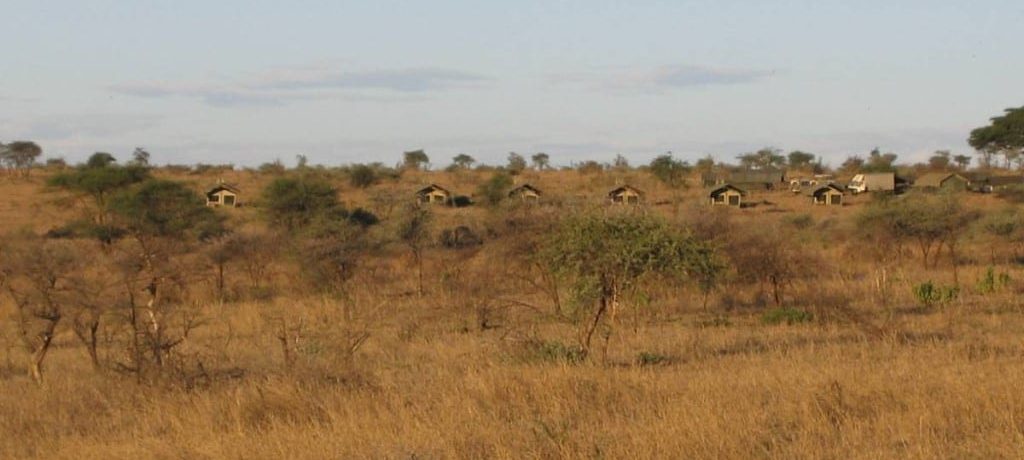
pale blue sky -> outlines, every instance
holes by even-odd
[[[508,152],[547,152],[559,165],[582,159],[609,160],[619,153],[639,164],[666,150],[691,161],[709,153],[723,160],[766,145],[820,153],[830,163],[877,146],[901,154],[901,160],[919,160],[940,147],[967,154],[966,134],[1006,107],[1024,105],[1024,2],[1004,0],[955,1],[606,1],[602,0],[494,1],[228,1],[0,0],[0,140],[31,139],[41,143],[47,155],[79,160],[101,149],[125,159],[136,145],[150,149],[157,163],[230,162],[249,165],[306,154],[313,163],[397,162],[404,150],[424,148],[438,167],[462,151],[489,163],[502,163]]]

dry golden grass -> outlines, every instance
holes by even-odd
[[[283,373],[271,345],[256,337],[243,338],[245,329],[258,329],[254,305],[238,305],[209,334],[231,322],[239,338],[223,350],[223,358],[253,374],[195,391],[155,389],[92,374],[73,347],[61,348],[51,359],[49,380],[40,388],[9,370],[1,382],[0,455],[6,458],[562,458],[687,457],[744,458],[1014,458],[1022,455],[1024,399],[1019,383],[1024,376],[1024,350],[1019,342],[1024,326],[1017,312],[1001,314],[972,313],[965,324],[948,333],[939,314],[910,318],[907,337],[871,339],[848,327],[764,326],[741,316],[734,325],[701,329],[684,317],[674,323],[642,327],[637,333],[621,332],[607,363],[571,364],[527,359],[497,331],[469,333],[439,327],[407,338],[394,326],[381,326],[353,365],[317,371]],[[664,354],[668,362],[649,366],[633,365],[637,349]],[[557,329],[543,332],[558,337]]]
[[[403,254],[397,252],[358,277],[344,316],[341,304],[293,294],[270,302],[204,303],[198,308],[209,322],[184,344],[182,353],[203,362],[209,374],[198,386],[140,385],[115,373],[93,371],[74,336],[63,332],[46,363],[46,381],[39,387],[26,377],[7,299],[0,301],[0,458],[802,458],[1023,458],[1024,450],[1024,304],[1018,299],[1024,271],[1005,265],[1015,284],[1006,292],[984,296],[968,292],[945,309],[916,309],[908,287],[929,278],[949,283],[947,269],[923,273],[912,260],[893,269],[888,309],[875,304],[877,267],[862,259],[847,267],[844,248],[827,246],[825,238],[815,242],[839,274],[796,286],[792,296],[812,298],[819,291],[845,291],[857,316],[839,314],[833,320],[787,326],[763,324],[758,310],[702,312],[692,291],[660,291],[635,319],[628,314],[608,342],[608,353],[582,364],[565,361],[548,345],[573,343],[574,325],[522,307],[496,307],[495,329],[478,328],[471,293],[434,286],[424,299],[411,295],[413,282]],[[776,204],[732,213],[737,222],[759,224],[801,213],[847,226],[864,198],[840,209],[815,208],[783,192],[761,197]],[[528,179],[553,195],[601,195],[622,177],[555,172]],[[4,231],[26,226],[40,230],[70,212],[49,203],[30,205],[20,201],[0,207]],[[273,331],[273,318],[283,315],[304,318],[308,328],[302,361],[287,369]],[[378,186],[403,194],[428,181],[450,186],[461,194],[471,192],[487,175],[438,173]],[[505,263],[487,250],[456,257],[436,250],[427,259],[438,271],[462,263],[476,272]],[[372,335],[350,360],[338,353],[337,332],[365,327]],[[472,208],[438,211],[440,225],[484,222],[489,211]],[[967,257],[982,261],[964,267],[960,277],[973,283],[985,269],[986,241],[973,241]],[[0,184],[5,195],[28,199],[39,192],[39,180]],[[641,174],[631,173],[655,202],[671,195]],[[350,205],[365,205],[369,193],[338,183]],[[243,190],[257,190],[266,179],[235,172]],[[510,291],[501,294],[540,306],[537,293]],[[231,211],[234,220],[255,222],[255,209]],[[974,207],[1002,206],[989,197],[968,196]],[[690,203],[701,199],[699,189],[684,193]],[[653,211],[672,215],[671,206],[652,206]]]

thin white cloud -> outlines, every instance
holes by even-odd
[[[68,115],[52,115],[44,118],[9,120],[0,120],[0,131],[10,133],[16,137],[28,139],[49,141],[76,138],[99,138],[140,131],[156,126],[162,118],[152,115],[128,114],[70,114]]]
[[[655,68],[639,69],[629,69],[621,67],[596,68],[585,71],[554,73],[548,74],[543,79],[546,83],[563,87],[574,87],[598,91],[616,90],[630,92],[657,92],[705,87],[751,84],[775,76],[778,72],[774,70],[735,68],[720,68],[685,64],[683,65],[666,65]]]
[[[774,71],[742,69],[719,69],[689,65],[681,65],[679,66],[666,66],[658,69],[643,77],[640,82],[649,84],[653,86],[665,88],[682,88],[706,86],[743,84],[755,82],[774,75]]]
[[[278,106],[284,103],[283,98],[264,92],[255,91],[242,88],[236,89],[218,85],[206,84],[186,84],[171,82],[137,82],[110,86],[108,89],[117,93],[130,96],[145,98],[161,98],[178,97],[198,99],[211,106],[224,107]]]
[[[255,106],[279,106],[294,101],[327,97],[357,98],[377,98],[389,96],[419,94],[437,91],[472,88],[491,80],[484,76],[461,71],[437,68],[418,68],[365,71],[341,71],[331,68],[315,66],[306,67],[277,69],[240,83],[138,82],[111,85],[108,89],[113,92],[134,97],[153,98],[179,97],[197,99],[211,106],[224,107]]]
[[[460,71],[436,68],[409,68],[411,69],[382,70],[359,72],[345,72],[331,71],[307,73],[303,75],[282,75],[270,79],[258,86],[262,88],[284,90],[309,89],[375,89],[402,92],[417,92],[463,88],[479,85],[489,79],[480,75]]]

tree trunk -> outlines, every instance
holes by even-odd
[[[782,298],[781,291],[781,284],[778,277],[773,274],[770,278],[770,282],[772,286],[773,297],[776,307],[781,307],[781,302]]]
[[[616,286],[613,285],[610,290],[609,309],[608,307],[609,317],[609,324],[608,333],[605,337],[605,341],[602,352],[602,358],[603,362],[607,363],[609,344],[612,336],[615,330],[616,320],[619,304],[619,291]]]
[[[218,293],[218,298],[222,303],[224,300],[225,278],[225,268],[224,264],[220,263],[217,266],[218,271],[216,285]]]
[[[52,320],[48,320],[47,324],[43,332],[37,337],[38,342],[31,350],[30,360],[28,368],[28,372],[30,376],[37,384],[41,384],[43,379],[42,370],[42,365],[47,353],[52,340],[55,329],[60,318]]]
[[[75,334],[86,348],[88,354],[94,369],[98,370],[101,366],[98,357],[98,335],[99,319],[91,319],[84,323],[76,319],[73,329]]]
[[[423,271],[422,254],[418,251],[414,251],[414,255],[417,268],[418,290],[418,295],[422,297],[425,293],[423,281]]]
[[[588,357],[590,352],[592,337],[609,305],[609,299],[604,295],[602,295],[598,309],[589,325],[586,328],[581,338],[581,351],[584,358]]]
[[[954,285],[959,286],[959,276],[958,269],[957,252],[956,243],[951,241],[947,243],[953,271]]]

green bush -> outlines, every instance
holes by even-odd
[[[790,307],[773,308],[765,312],[762,316],[762,321],[766,324],[776,325],[784,323],[790,325],[808,322],[812,320],[813,316],[810,312]]]
[[[977,288],[978,292],[982,294],[987,294],[997,292],[1002,290],[1008,286],[1011,278],[1008,274],[1004,272],[996,273],[993,267],[988,267],[988,268],[984,276],[979,280]]]
[[[685,185],[686,177],[691,173],[692,169],[688,162],[674,159],[670,154],[665,154],[655,158],[649,165],[649,171],[653,175],[660,181],[669,187],[676,188]]]
[[[480,185],[477,192],[484,204],[491,206],[497,205],[505,198],[508,191],[513,185],[512,178],[506,173],[499,171],[491,176],[488,180]]]
[[[366,188],[377,182],[377,174],[374,168],[370,166],[362,164],[356,164],[351,167],[349,171],[349,181],[352,186],[358,188]]]
[[[566,345],[560,342],[554,341],[533,342],[529,346],[530,355],[537,360],[549,362],[565,362],[575,364],[583,362],[586,355],[582,347],[574,345]]]
[[[930,281],[914,286],[913,291],[915,297],[921,305],[930,308],[936,305],[948,303],[956,299],[959,295],[959,288],[955,286],[940,286],[936,285]]]

